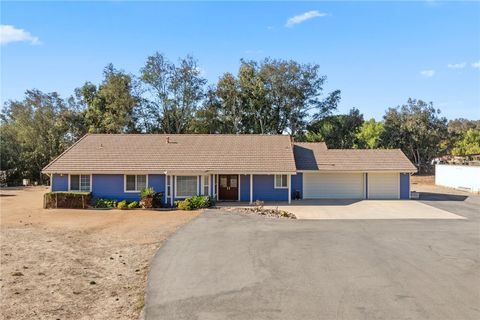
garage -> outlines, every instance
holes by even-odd
[[[364,199],[364,173],[304,173],[303,178],[303,199]]]
[[[368,199],[400,199],[400,177],[399,173],[368,173]]]

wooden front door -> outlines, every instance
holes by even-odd
[[[235,201],[238,200],[238,192],[239,176],[237,175],[219,175],[219,200]]]

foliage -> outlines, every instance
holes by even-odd
[[[405,105],[388,109],[384,117],[384,130],[381,136],[383,146],[389,148],[400,148],[417,167],[420,173],[427,172],[430,166],[429,163],[431,159],[443,152],[441,144],[447,137],[447,120],[440,116],[440,110],[435,109],[432,102],[428,103],[421,100],[416,100],[410,98]]]
[[[452,155],[461,155],[480,154],[480,129],[474,129],[470,128],[463,134],[461,139],[456,142],[452,151]]]
[[[163,199],[164,193],[162,192],[155,192],[153,195],[153,199],[152,204],[154,208],[161,208],[163,205]]]
[[[374,118],[364,122],[355,136],[356,142],[354,146],[356,148],[365,149],[373,149],[381,147],[381,142],[380,138],[384,130],[383,123],[379,121],[378,123]]]
[[[155,192],[153,187],[146,187],[141,190],[140,194],[142,198],[145,197],[153,197],[153,196]]]
[[[83,86],[75,90],[75,94],[76,100],[71,100],[84,110],[82,113],[84,117],[86,130],[91,133],[113,133],[136,132],[134,114],[134,110],[139,107],[141,99],[134,91],[134,83],[131,76],[114,68],[110,63],[104,70],[104,79],[98,87],[90,82],[86,82]]]
[[[127,207],[129,208],[127,209],[132,209],[137,208],[139,207],[139,203],[136,201],[132,201],[134,202],[129,203]]]
[[[206,208],[210,207],[214,205],[214,199],[210,197],[206,196],[192,196],[194,197],[187,198],[183,200],[175,201],[175,204],[178,209],[183,210],[192,210],[197,209]]]
[[[175,133],[186,133],[189,128],[190,124],[195,112],[204,96],[204,87],[207,81],[201,75],[201,71],[196,60],[192,56],[188,56],[179,60],[179,66],[167,60],[165,56],[157,52],[153,55],[148,57],[145,66],[140,70],[142,80],[146,85],[148,90],[153,98],[148,107],[153,117],[148,131],[152,132]]]
[[[37,90],[28,90],[23,101],[7,101],[0,117],[0,151],[1,157],[0,170],[6,170],[10,173],[7,178],[9,183],[19,183],[22,178],[29,178],[43,183],[43,177],[41,173],[42,168],[57,156],[77,138],[72,129],[71,112],[57,93],[43,93]]]
[[[328,148],[335,149],[341,149],[352,148],[356,143],[358,133],[363,123],[363,116],[358,109],[354,108],[350,110],[349,114],[328,116],[320,120],[315,121],[310,125],[308,126],[308,130],[304,137],[299,138],[311,142],[323,141],[327,144]]]
[[[118,201],[117,208],[120,209],[128,209],[128,204],[126,200],[124,200],[119,202]]]
[[[313,116],[318,120],[330,114],[335,110],[340,99],[340,91],[336,90],[323,98],[323,86],[327,78],[319,73],[319,65],[313,64],[301,64],[294,61],[267,59],[260,62],[242,60],[237,75],[230,73],[224,73],[220,78],[215,87],[210,87],[207,93],[206,103],[197,111],[197,115],[191,127],[194,132],[221,133],[252,133],[273,134],[290,133],[295,136],[301,134]]]
[[[116,200],[106,199],[101,198],[96,200],[94,207],[99,208],[114,208],[117,206],[117,202]]]

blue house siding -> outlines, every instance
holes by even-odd
[[[264,201],[288,201],[288,189],[274,189],[274,175],[254,175],[253,180],[253,201],[259,200]]]
[[[93,199],[104,198],[118,200],[134,200],[138,201],[140,198],[139,192],[124,192],[124,175],[118,174],[93,174],[92,177],[92,195]]]
[[[295,199],[295,195],[297,191],[300,193],[300,199],[304,198],[303,197],[303,174],[301,173],[297,173],[296,175],[292,175],[291,178],[291,199],[293,200]]]
[[[410,199],[410,174],[406,173],[401,173],[400,176],[400,199]]]
[[[119,200],[140,200],[140,192],[124,192],[124,175],[118,174],[94,174],[92,177],[92,195],[94,199],[103,198]],[[165,192],[165,175],[148,175],[148,185],[153,187],[156,192]]]
[[[250,201],[250,175],[240,175],[240,201]]]
[[[149,175],[148,176],[148,186],[153,188],[155,191],[156,192],[164,192],[165,195],[165,175],[163,174],[151,174]]]
[[[66,174],[61,175],[59,174],[54,174],[51,181],[52,191],[68,191],[68,175]]]

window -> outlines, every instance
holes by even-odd
[[[207,175],[206,174],[203,178],[203,195],[209,195],[209,176]]]
[[[91,190],[90,175],[70,175],[70,185],[69,187],[71,191],[85,191],[87,192]]]
[[[167,190],[166,197],[169,198],[170,198],[171,194],[171,176],[167,176]]]
[[[287,175],[275,175],[275,188],[288,188]]]
[[[193,196],[198,194],[197,193],[198,183],[197,176],[177,176],[176,179],[176,196],[179,197],[189,197]]]
[[[125,191],[128,192],[138,192],[147,187],[147,176],[145,175],[126,175],[125,178]]]

